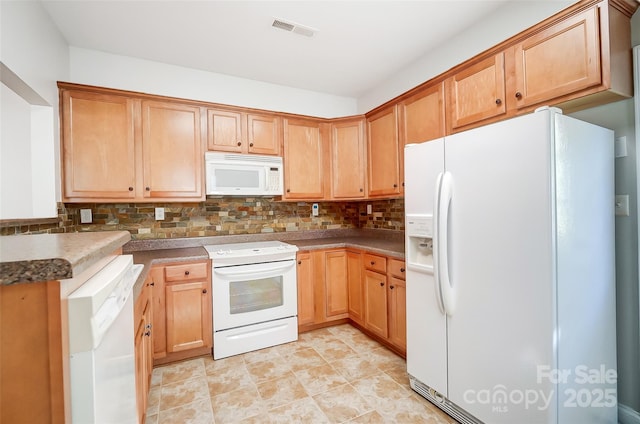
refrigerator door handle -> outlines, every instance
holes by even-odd
[[[439,213],[441,193],[443,173],[439,173],[437,177],[434,193],[433,224],[433,271],[436,293],[436,297],[441,314],[446,314],[445,304],[444,303],[442,293],[440,277],[440,265],[439,260],[440,256],[439,251],[440,242],[439,223],[439,219],[440,213]]]
[[[449,273],[448,258],[448,243],[449,235],[448,220],[452,196],[453,185],[451,173],[445,172],[442,177],[440,192],[440,197],[438,203],[438,218],[437,222],[438,230],[438,280],[443,304],[445,312],[449,316],[453,315],[455,308],[455,292],[451,284]]]

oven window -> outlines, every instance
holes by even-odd
[[[262,310],[277,307],[283,305],[283,278],[281,276],[267,278],[243,281],[234,281],[230,282],[230,312],[232,315]]]

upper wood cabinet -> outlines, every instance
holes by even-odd
[[[353,120],[336,122],[331,124],[330,151],[329,155],[331,168],[331,198],[338,199],[364,198],[366,194],[366,149],[364,133],[364,118]]]
[[[368,161],[368,193],[369,197],[400,195],[400,181],[399,144],[397,120],[397,106],[395,105],[379,112],[367,118],[367,129],[368,143],[367,147]]]
[[[402,149],[406,144],[415,143],[419,143],[445,136],[445,105],[444,82],[439,82],[421,90],[421,91],[402,101],[398,104],[400,145]]]
[[[144,198],[202,198],[203,155],[201,145],[200,108],[168,102],[142,101],[142,135]]]
[[[136,142],[134,116],[135,103],[133,99],[121,96],[78,91],[63,90],[61,94],[62,104],[62,149],[63,201],[69,201],[77,198],[88,199],[96,199],[103,198],[132,200],[136,195],[136,157],[135,150]]]
[[[325,174],[324,169],[324,147],[322,125],[319,121],[291,119],[284,118],[283,122],[284,134],[284,199],[323,199],[325,194],[324,185]]]
[[[207,145],[209,150],[270,155],[280,155],[282,137],[280,127],[280,118],[276,115],[267,114],[247,113],[230,110],[208,108],[207,113]]]
[[[479,62],[460,71],[445,81],[447,94],[446,99],[447,121],[449,132],[453,132],[466,126],[506,114],[504,53],[499,53],[494,56]]]
[[[153,201],[159,199],[166,201],[199,201],[204,200],[201,108],[176,102],[142,100],[128,96],[111,94],[113,90],[87,89],[69,89],[67,84],[61,84],[60,93],[62,100],[61,116],[62,128],[63,202],[123,201],[132,202]]]

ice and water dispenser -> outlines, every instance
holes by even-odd
[[[406,225],[405,230],[407,237],[407,267],[412,270],[423,272],[433,273],[433,217],[429,214],[408,214],[406,217]]]

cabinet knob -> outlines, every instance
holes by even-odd
[[[150,333],[152,332],[148,331],[144,333],[145,336],[149,336],[152,334]]]
[[[190,270],[189,272],[188,270],[184,272],[185,276],[191,275],[190,274]]]
[[[133,191],[134,188],[130,186],[129,188],[128,186],[128,189],[129,191]]]
[[[152,286],[155,286],[155,282],[153,282],[148,285]]]
[[[359,191],[362,192],[363,192],[363,188],[360,188]]]
[[[394,290],[394,286],[392,284],[389,288],[392,290],[393,288]]]
[[[152,324],[150,323],[146,325],[145,328],[149,330],[152,328]]]
[[[204,294],[208,293],[207,292],[207,289],[203,289],[202,292]]]
[[[252,147],[254,146],[254,143],[250,143],[249,146]]]
[[[396,188],[398,187],[398,184],[393,184],[393,187]]]
[[[146,192],[147,191],[150,191],[150,187],[145,187]]]
[[[404,273],[405,272],[405,268],[400,268],[400,272]]]
[[[384,286],[384,282],[380,282],[380,286],[383,287]]]
[[[371,265],[375,265],[375,261],[371,261],[370,263]]]
[[[290,189],[287,189],[286,192],[289,193],[290,191]]]
[[[521,99],[522,98],[522,94],[521,92],[517,92],[516,91],[515,96],[517,99]]]
[[[502,103],[501,99],[496,99],[495,103],[497,104],[495,105],[500,105]]]
[[[237,146],[241,146],[242,144],[242,143],[238,141],[237,144]]]
[[[299,265],[301,265],[302,262],[300,260],[296,263]]]

